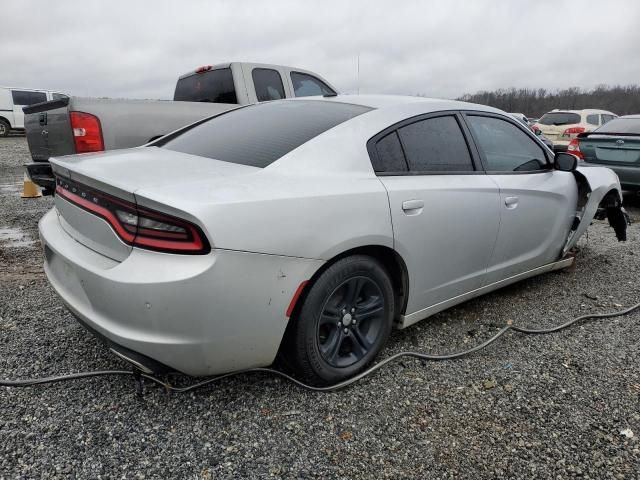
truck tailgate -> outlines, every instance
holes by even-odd
[[[24,108],[26,136],[33,161],[46,161],[52,156],[62,156],[76,153],[72,130],[69,115],[69,99],[66,98],[32,105]]]

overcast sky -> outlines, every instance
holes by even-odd
[[[76,95],[140,98],[171,98],[177,76],[200,65],[234,61],[252,61],[296,66],[318,72],[343,92],[380,93],[415,94],[450,98],[480,90],[507,87],[561,88],[571,86],[592,87],[598,84],[627,84],[640,82],[640,0],[574,0],[361,1],[213,1],[164,0],[54,1],[3,0],[0,9],[3,21],[0,30],[0,85],[53,89]],[[360,58],[360,79],[357,74],[358,54]]]

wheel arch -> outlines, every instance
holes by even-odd
[[[382,245],[373,244],[355,247],[345,250],[329,259],[319,267],[305,285],[302,291],[297,299],[290,318],[295,318],[305,299],[308,292],[318,277],[332,265],[336,262],[344,258],[355,255],[364,255],[369,256],[377,260],[382,264],[389,274],[393,286],[396,305],[395,311],[396,321],[404,314],[407,303],[409,288],[409,281],[408,270],[405,261],[399,253],[390,247]]]
[[[347,249],[329,259],[319,267],[305,284],[301,292],[295,300],[295,304],[287,323],[278,351],[277,359],[286,363],[282,354],[283,348],[288,344],[297,317],[312,286],[320,275],[336,262],[344,258],[355,255],[365,255],[376,259],[382,264],[389,274],[393,286],[395,305],[395,313],[394,324],[398,324],[406,310],[409,288],[409,278],[407,266],[402,256],[395,250],[387,246],[376,244],[370,244]]]

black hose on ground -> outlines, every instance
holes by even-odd
[[[221,375],[200,381],[185,387],[174,386],[157,377],[139,371],[121,370],[105,370],[46,377],[37,379],[11,380],[0,379],[0,386],[11,387],[24,387],[61,382],[100,376],[132,376],[138,379],[146,379],[165,388],[168,392],[185,393],[219,382],[229,377],[252,373],[265,373],[283,378],[301,388],[316,392],[331,392],[347,387],[368,376],[390,363],[403,357],[408,357],[426,361],[434,361],[451,360],[472,354],[489,346],[509,331],[525,334],[548,334],[563,330],[582,320],[609,318],[627,315],[640,308],[640,302],[626,309],[615,312],[583,315],[570,320],[558,326],[539,329],[533,329],[511,325],[507,325],[502,328],[492,337],[481,344],[464,351],[450,354],[434,355],[415,352],[401,352],[388,357],[364,371],[351,378],[333,385],[320,387],[309,385],[281,371],[269,368],[254,368]]]

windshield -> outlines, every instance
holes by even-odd
[[[594,133],[607,134],[636,134],[640,135],[640,118],[616,118],[611,120],[601,127],[595,130]]]
[[[552,112],[544,114],[537,122],[544,125],[560,125],[575,124],[580,123],[580,115],[576,113],[566,112]]]
[[[257,104],[234,110],[212,118],[184,131],[176,136],[156,145],[176,151],[244,165],[264,168],[289,152],[329,129],[370,110],[369,107],[329,101],[288,101],[284,100]]]

